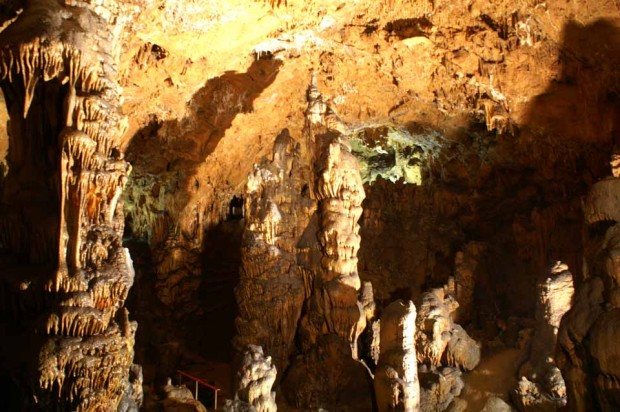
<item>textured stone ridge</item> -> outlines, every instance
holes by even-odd
[[[6,316],[13,321],[22,318],[23,339],[36,330],[39,353],[23,353],[23,357],[38,358],[38,366],[29,372],[37,407],[52,410],[113,410],[120,404],[137,406],[141,401],[141,386],[129,384],[136,322],[130,322],[123,305],[134,276],[131,259],[122,244],[124,222],[121,194],[131,168],[123,158],[121,147],[127,121],[120,111],[120,88],[115,77],[121,44],[120,34],[131,10],[132,4],[112,1],[102,3],[33,1],[25,4],[22,12],[0,35],[0,78],[10,118],[9,171],[2,187],[0,210],[0,243],[8,253],[8,274],[2,280],[8,284],[5,299],[30,300],[34,294],[40,306],[28,313],[22,308]],[[134,368],[131,375],[141,380],[139,369]],[[23,318],[33,318],[33,323],[23,322]]]
[[[291,404],[303,409],[316,408],[337,408],[341,410],[365,410],[372,407],[370,389],[372,385],[368,371],[357,359],[357,340],[366,325],[366,314],[357,294],[361,284],[357,269],[357,257],[360,241],[358,220],[362,212],[361,203],[365,195],[357,162],[343,133],[348,129],[323,100],[314,77],[307,94],[308,99],[305,134],[308,157],[313,168],[313,184],[308,189],[318,205],[317,212],[308,225],[299,243],[298,261],[303,269],[304,282],[307,286],[307,298],[305,304],[305,315],[301,320],[298,331],[300,355],[293,362],[283,385],[283,389]]]

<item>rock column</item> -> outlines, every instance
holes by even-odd
[[[0,207],[0,243],[15,259],[3,265],[4,300],[30,301],[35,307],[28,309],[18,304],[12,312],[4,312],[3,318],[18,325],[23,334],[15,339],[24,339],[30,352],[22,355],[39,360],[36,369],[18,369],[14,378],[24,377],[35,395],[33,402],[38,408],[53,410],[114,410],[120,405],[135,405],[141,401],[141,387],[129,384],[136,323],[130,322],[123,306],[134,277],[131,259],[122,245],[124,218],[121,194],[131,167],[123,158],[122,150],[127,121],[121,112],[121,90],[115,77],[122,30],[136,3],[112,1],[94,2],[32,0],[26,3],[22,12],[0,35],[0,84],[4,93],[10,118],[9,172],[3,185]],[[138,367],[131,375],[140,375]]]
[[[395,301],[383,311],[381,318],[381,338],[379,363],[375,375],[375,390],[379,412],[392,411],[401,411],[412,412],[420,410],[420,388],[418,379],[417,364],[414,336],[415,332],[416,310],[412,302]]]

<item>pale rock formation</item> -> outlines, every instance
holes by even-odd
[[[452,313],[458,308],[458,304],[451,295],[447,294],[445,288],[436,288],[422,294],[418,308],[418,315],[416,325],[416,343],[418,362],[432,367],[447,366],[452,366],[470,370],[478,364],[480,357],[480,349],[478,344],[458,325],[453,322]]]
[[[114,410],[121,405],[140,404],[142,396],[142,386],[130,384],[130,374],[136,383],[142,379],[138,368],[131,373],[136,322],[130,322],[123,306],[134,277],[131,259],[121,244],[124,226],[122,192],[131,168],[123,158],[123,137],[128,121],[121,113],[121,89],[117,82],[117,66],[123,29],[140,2],[88,2],[35,0],[23,4],[23,11],[0,34],[0,81],[9,113],[9,171],[3,182],[0,198],[0,244],[10,254],[2,264],[4,300],[17,302],[15,309],[4,314],[22,330],[22,336],[14,335],[3,343],[12,347],[39,340],[38,348],[19,355],[39,363],[26,371],[20,366],[10,373],[35,395],[32,401],[37,408],[52,410]]]
[[[305,284],[303,274],[297,263],[297,243],[315,208],[314,203],[307,198],[298,199],[304,181],[298,167],[299,156],[293,140],[284,130],[275,142],[272,160],[259,167],[248,177],[245,206],[246,226],[242,246],[242,264],[239,283],[235,291],[239,310],[236,326],[237,332],[234,342],[237,352],[242,353],[248,345],[257,344],[270,354],[277,368],[284,371],[294,350],[294,341],[304,299],[310,286]]]
[[[610,177],[593,185],[584,203],[584,212],[587,224],[600,224],[615,222],[615,224],[607,229],[604,236],[592,239],[586,250],[587,273],[589,277],[576,291],[573,306],[562,318],[558,335],[558,350],[556,354],[556,362],[566,382],[566,390],[569,406],[576,411],[585,411],[595,409],[606,411],[617,410],[620,406],[620,399],[617,394],[620,380],[620,366],[618,362],[618,330],[620,330],[620,295],[619,280],[620,220],[616,199],[620,192],[619,179],[615,177]],[[615,157],[611,163],[614,168]]]
[[[275,399],[276,393],[271,391],[273,385],[276,379],[277,372],[276,367],[272,365],[271,358],[264,356],[261,346],[248,345],[244,353],[241,367],[237,374],[237,386],[234,401],[227,401],[225,410],[231,412],[239,412],[243,411],[252,412],[273,412],[277,411],[277,407]]]
[[[358,220],[362,212],[361,204],[365,195],[357,162],[346,139],[340,132],[345,129],[335,115],[323,102],[314,77],[307,94],[306,131],[307,147],[314,156],[313,162],[315,179],[311,194],[318,202],[317,217],[314,221],[317,244],[308,238],[302,240],[301,260],[310,293],[305,316],[301,321],[299,333],[302,353],[293,363],[284,386],[291,403],[302,409],[323,407],[341,410],[362,410],[370,407],[371,399],[367,388],[372,386],[367,369],[357,359],[357,340],[367,324],[364,306],[358,300],[358,291],[361,285],[357,269],[357,257],[360,241]],[[320,255],[313,257],[312,250],[318,251]]]
[[[326,110],[320,119],[322,123],[316,124],[316,113],[308,118],[311,140],[315,140],[318,153],[316,166],[316,185],[314,190],[318,203],[318,220],[319,230],[317,235],[322,255],[319,272],[315,279],[315,290],[311,300],[310,317],[314,316],[312,327],[317,327],[317,334],[335,334],[351,346],[353,357],[357,357],[356,341],[367,322],[362,305],[358,300],[357,293],[361,286],[357,268],[357,255],[361,241],[358,221],[362,213],[361,204],[365,196],[357,162],[345,138],[338,132],[332,131],[329,127],[329,110]],[[316,85],[313,80],[309,92],[309,110],[318,103],[311,98],[316,95]],[[316,134],[315,127],[327,127],[327,133],[323,135]]]
[[[454,295],[459,304],[458,308],[453,315],[454,321],[462,323],[470,321],[472,316],[474,292],[476,281],[476,271],[486,247],[485,243],[477,242],[469,242],[462,251],[457,252],[455,259],[454,279],[455,285],[455,291]]]
[[[460,394],[464,385],[461,375],[461,370],[471,370],[477,366],[480,360],[480,345],[468,335],[464,329],[453,321],[452,315],[459,305],[450,293],[454,293],[454,283],[451,279],[444,288],[436,288],[422,294],[418,307],[418,313],[415,336],[421,393],[421,411],[445,411]]]
[[[557,261],[550,269],[550,275],[539,284],[536,317],[536,325],[530,348],[529,358],[519,371],[521,379],[514,393],[515,401],[521,410],[530,410],[538,405],[543,408],[558,408],[566,405],[566,387],[560,372],[553,359],[555,352],[560,321],[566,312],[570,309],[574,292],[573,277],[566,264]]]
[[[381,318],[381,348],[378,366],[375,375],[375,393],[379,412],[390,411],[406,411],[411,412],[420,410],[420,388],[418,378],[416,351],[414,338],[415,332],[416,309],[412,301],[406,303],[399,300],[389,305],[383,312]]]
[[[192,392],[184,385],[177,386],[172,384],[171,379],[168,379],[167,384],[162,388],[163,396],[158,406],[162,408],[163,410],[173,412],[207,412],[207,410],[203,404],[194,398]]]

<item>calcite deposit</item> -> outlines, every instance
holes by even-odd
[[[129,384],[137,323],[130,321],[123,305],[133,281],[134,272],[128,251],[121,246],[124,225],[122,191],[132,167],[123,159],[122,145],[128,122],[121,112],[121,91],[117,78],[117,68],[124,26],[133,13],[134,4],[115,2],[98,5],[88,3],[32,1],[25,4],[16,20],[0,34],[0,78],[10,120],[7,132],[9,136],[8,173],[3,181],[0,214],[0,243],[5,251],[3,269],[4,298],[17,302],[8,318],[22,333],[9,341],[3,351],[27,341],[37,342],[33,351],[18,351],[30,368],[14,372],[33,395],[28,401],[29,407],[53,410],[112,410],[129,402],[136,409],[142,400],[142,386]],[[27,300],[33,306],[27,311],[23,305]],[[142,380],[139,372],[133,379]]]
[[[436,288],[422,294],[418,308],[415,337],[418,350],[417,354],[418,362],[432,367],[449,366],[470,370],[476,367],[480,359],[480,348],[478,343],[470,337],[464,329],[453,321],[452,315],[458,307],[458,303],[449,292],[449,288]]]
[[[416,349],[414,340],[416,324],[416,309],[413,302],[396,301],[388,306],[383,312],[381,320],[381,348],[378,366],[375,375],[375,391],[377,399],[377,406],[379,411],[403,411],[412,412],[420,410],[420,390],[418,378]]]
[[[539,285],[536,318],[536,324],[529,350],[529,358],[519,371],[521,376],[518,387],[514,393],[520,410],[529,410],[539,407],[551,409],[560,408],[566,405],[566,386],[563,378],[554,360],[558,333],[562,317],[571,308],[574,292],[573,277],[566,264],[559,262],[555,262],[550,269],[549,274]]]
[[[272,391],[272,387],[276,379],[277,371],[273,365],[269,356],[264,356],[262,348],[258,346],[248,345],[244,351],[242,363],[237,375],[237,389],[234,401],[227,401],[225,410],[231,412],[240,411],[273,412],[277,412],[277,405],[275,399],[275,392]]]
[[[303,185],[303,175],[300,169],[298,148],[286,129],[275,142],[272,161],[261,166],[257,165],[254,171],[248,178],[245,196],[246,227],[242,247],[242,265],[239,283],[236,289],[236,297],[239,308],[239,316],[236,321],[235,347],[241,353],[248,344],[260,345],[272,358],[277,368],[284,372],[288,366],[290,357],[294,352],[294,342],[304,300],[312,286],[309,280],[305,280],[303,269],[297,265],[297,244],[316,207],[309,198],[298,202],[296,196]]]

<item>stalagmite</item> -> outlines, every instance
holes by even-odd
[[[422,294],[419,300],[416,324],[415,336],[417,359],[420,366],[419,373],[421,406],[421,410],[426,411],[434,410],[441,411],[446,410],[455,397],[459,397],[464,385],[461,375],[463,370],[467,371],[475,368],[480,360],[480,344],[472,339],[462,327],[453,321],[452,315],[458,307],[458,303],[450,293],[453,293],[453,281],[451,280],[442,288],[435,288]]]
[[[536,314],[536,326],[531,344],[529,358],[519,372],[521,379],[514,395],[520,410],[528,410],[539,405],[548,404],[547,408],[558,408],[566,405],[566,386],[554,359],[558,331],[562,317],[571,307],[574,291],[572,274],[568,271],[568,266],[561,262],[557,262],[551,267],[549,277],[539,284]]]
[[[276,140],[271,161],[256,167],[254,172],[248,177],[245,198],[246,227],[242,245],[242,265],[239,283],[235,291],[239,309],[239,315],[236,321],[237,334],[233,342],[238,353],[243,353],[247,345],[257,344],[270,354],[276,367],[282,371],[286,369],[293,351],[296,330],[301,313],[305,292],[302,274],[296,263],[297,244],[296,227],[308,221],[314,210],[313,201],[298,202],[296,197],[304,183],[299,172],[299,161],[294,142],[285,130]]]
[[[315,219],[311,220],[311,235],[303,236],[301,242],[305,247],[300,252],[300,263],[312,284],[306,305],[306,315],[302,318],[298,332],[302,352],[293,363],[283,385],[290,402],[300,408],[336,408],[340,410],[364,410],[370,407],[371,401],[368,390],[371,385],[370,377],[364,365],[356,360],[358,356],[357,341],[366,324],[365,309],[357,297],[361,284],[357,269],[357,257],[360,241],[358,220],[362,213],[361,204],[365,195],[357,161],[346,138],[341,133],[347,129],[323,100],[314,75],[307,93],[308,103],[306,114],[306,146],[312,158],[315,179],[311,196],[319,202]],[[330,370],[338,370],[338,374],[331,374]],[[316,234],[316,238],[309,237]]]
[[[378,366],[375,375],[375,390],[379,412],[390,411],[407,411],[411,412],[420,410],[420,388],[418,378],[416,352],[414,338],[415,334],[416,310],[414,305],[411,301],[407,303],[396,301],[389,305],[383,312],[381,318],[381,348]]]
[[[244,411],[251,412],[277,412],[277,407],[275,397],[275,393],[271,390],[276,378],[276,367],[272,365],[270,356],[265,357],[261,346],[248,345],[244,351],[241,367],[237,374],[237,386],[234,401],[227,401],[225,408],[226,412],[240,412]]]

